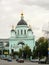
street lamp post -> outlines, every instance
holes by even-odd
[[[40,62],[40,52],[38,52],[38,58]]]
[[[38,58],[40,62],[40,51],[38,51]],[[40,42],[38,46],[40,47],[41,43]]]

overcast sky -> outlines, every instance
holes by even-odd
[[[23,10],[24,14],[24,18],[28,25],[31,25],[32,30],[34,33],[36,39],[40,37],[41,36],[43,36],[42,28],[45,23],[46,25],[49,21],[49,0],[0,0],[0,38],[9,38],[10,36],[10,31],[12,27],[12,25],[16,26],[18,22],[19,21],[21,16],[20,15]]]

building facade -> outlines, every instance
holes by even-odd
[[[0,39],[0,57],[1,59],[1,55],[7,55],[9,54],[4,54],[8,52],[9,50],[9,46],[6,45],[6,48],[5,45],[5,44],[9,44],[9,39]],[[6,52],[6,51],[7,51],[7,52]]]
[[[12,26],[11,35],[9,39],[9,53],[12,53],[14,51],[19,51],[20,47],[21,49],[23,44],[23,46],[28,45],[32,51],[33,49],[33,48],[35,45],[35,38],[33,33],[31,29],[27,24],[24,19],[23,14],[22,12],[21,16],[21,20],[18,22],[16,27],[15,28],[14,30],[14,26]]]
[[[8,50],[9,50],[9,54],[13,53],[11,52],[19,51],[20,47],[21,49],[23,45],[24,46],[28,45],[32,51],[33,49],[33,48],[35,45],[35,37],[33,33],[31,27],[30,29],[30,25],[29,27],[24,19],[23,14],[22,12],[21,16],[21,20],[18,22],[16,28],[15,26],[15,30],[13,25],[12,28],[12,29],[10,33],[10,35],[11,33],[10,38],[6,39],[8,40],[1,40],[4,44],[4,42],[5,41],[5,43],[7,43],[5,47],[4,46],[4,50]],[[4,52],[7,53],[6,51]]]

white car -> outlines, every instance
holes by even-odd
[[[18,61],[16,62],[24,63],[24,59],[18,59]]]
[[[40,60],[38,63],[46,63],[47,58],[45,57],[41,59]]]
[[[32,59],[31,62],[39,62],[39,59]]]

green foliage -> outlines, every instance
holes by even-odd
[[[30,58],[30,57],[32,53],[30,47],[26,45],[26,46],[22,48],[24,49],[19,49],[19,57],[22,57],[22,52],[23,54],[23,58]]]
[[[19,52],[15,51],[16,52],[13,52],[11,56],[13,56],[13,58],[16,58],[16,56],[19,56]]]
[[[46,38],[42,37],[40,37],[36,42],[35,46],[33,50],[33,58],[35,58],[39,56],[40,58],[44,56],[47,56],[48,49],[47,51],[48,45],[48,40]]]
[[[19,55],[19,52],[13,52],[13,55]]]
[[[22,49],[19,49],[19,57],[22,57]]]
[[[26,53],[26,57],[30,58],[30,57],[32,54],[30,47],[26,45],[24,48],[24,52]]]

